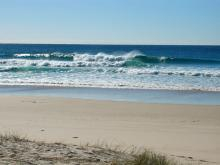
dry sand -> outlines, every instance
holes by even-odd
[[[220,164],[220,106],[175,105],[134,103],[124,102],[102,101],[74,99],[46,97],[0,96],[0,133],[13,133],[27,137],[36,140],[42,140],[48,142],[59,142],[79,144],[89,143],[93,144],[102,142],[113,145],[120,145],[123,147],[133,146],[142,147],[146,147],[157,152],[165,153],[169,155],[197,160],[204,160],[216,164]]]

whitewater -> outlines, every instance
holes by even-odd
[[[6,49],[1,44],[0,49],[0,85],[19,85],[52,86],[85,87],[116,88],[158,89],[177,90],[191,90],[214,91],[220,91],[220,59],[217,55],[209,59],[210,52],[206,52],[206,55],[201,55],[204,51],[200,53],[200,57],[194,55],[198,52],[190,52],[186,55],[180,55],[179,51],[176,51],[177,56],[167,54],[167,50],[163,51],[158,45],[159,52],[156,56],[154,53],[149,53],[145,50],[138,49],[124,50],[122,51],[116,47],[110,51],[106,51],[106,48],[99,47],[100,50],[92,51],[90,45],[90,50],[78,51],[76,48],[65,51],[61,49],[57,52],[57,45],[49,45],[50,50],[45,50],[44,46],[37,45],[37,49],[29,46],[24,52],[20,47],[15,44],[12,50]],[[81,50],[87,46],[80,46]],[[190,53],[194,56],[189,56]],[[24,48],[25,44],[21,47]]]

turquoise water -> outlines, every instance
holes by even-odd
[[[220,91],[220,46],[167,46],[113,45],[48,45],[26,44],[0,44],[0,85],[13,85],[51,86],[74,87],[96,87],[100,88],[153,89],[167,90],[210,91]]]

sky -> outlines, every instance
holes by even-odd
[[[92,44],[161,44],[214,45],[220,45],[220,0],[0,0],[0,43],[47,43]]]

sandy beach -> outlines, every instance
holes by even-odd
[[[20,96],[0,96],[0,133],[13,133],[27,137],[31,139],[49,142],[58,142],[80,144],[91,143],[89,144],[105,143],[112,145],[119,145],[123,147],[129,147],[133,146],[140,147],[145,147],[154,151],[171,155],[182,157],[191,157],[196,160],[204,160],[216,164],[220,164],[220,106],[208,105],[185,105],[163,104],[152,104],[125,102],[90,100],[50,97]]]

